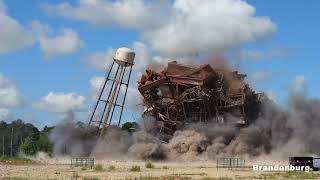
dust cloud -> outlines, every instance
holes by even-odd
[[[153,127],[155,122],[149,117],[138,122],[143,127],[138,132],[130,133],[118,127],[109,126],[104,137],[99,139],[94,136],[88,137],[85,132],[86,128],[75,124],[74,121],[67,120],[57,126],[51,134],[50,137],[54,144],[54,153],[59,154],[66,154],[72,156],[89,156],[101,159],[145,159],[174,161],[181,160],[208,160],[217,158],[234,156],[248,158],[257,158],[265,156],[281,158],[287,158],[288,156],[307,155],[316,155],[320,150],[320,101],[316,99],[308,99],[302,96],[292,96],[289,101],[287,107],[282,109],[270,100],[264,101],[262,111],[258,119],[246,127],[239,128],[233,123],[228,123],[228,118],[225,124],[210,123],[208,124],[190,124],[175,132],[171,139],[166,143],[162,142]]]

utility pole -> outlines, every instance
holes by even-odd
[[[4,145],[4,136],[3,134],[2,141],[2,156],[4,157],[5,146]]]
[[[64,147],[64,155],[68,154],[67,153],[67,146],[65,142]]]
[[[13,154],[13,127],[11,130],[11,154],[10,152],[12,158]]]

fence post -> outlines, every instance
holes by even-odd
[[[12,158],[13,155],[13,127],[11,130],[11,151],[10,154]]]
[[[5,137],[3,134],[2,141],[2,155],[4,158],[5,152],[4,153],[5,150],[4,141],[4,137]]]

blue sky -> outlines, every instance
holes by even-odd
[[[214,53],[223,54],[239,67],[241,72],[248,74],[248,80],[256,90],[268,92],[279,104],[284,105],[290,91],[300,90],[302,86],[307,88],[306,95],[313,98],[319,98],[320,85],[318,77],[320,64],[319,59],[318,47],[320,27],[318,20],[320,13],[318,9],[320,2],[315,0],[306,1],[272,0],[265,1],[251,0],[245,1],[225,0],[215,3],[205,0],[197,2],[205,5],[195,7],[191,10],[187,8],[183,2],[175,1],[168,1],[165,5],[149,1],[132,4],[120,1],[94,0],[72,1],[53,0],[49,1],[37,0],[30,1],[12,0],[4,0],[1,6],[6,8],[1,14],[8,18],[0,21],[14,20],[28,34],[33,37],[33,41],[24,46],[20,43],[13,45],[17,47],[1,53],[1,47],[6,48],[8,41],[13,42],[25,37],[18,37],[21,33],[14,34],[8,40],[6,32],[0,30],[0,74],[11,83],[11,88],[0,86],[0,93],[2,88],[14,89],[21,95],[19,102],[5,105],[8,100],[0,98],[0,109],[5,109],[7,113],[2,117],[9,121],[20,117],[39,126],[55,124],[66,112],[58,108],[52,107],[60,104],[67,109],[80,112],[81,120],[86,120],[87,115],[86,111],[90,111],[93,103],[91,96],[93,88],[89,81],[94,77],[99,77],[105,74],[103,70],[108,63],[107,59],[112,51],[118,47],[127,46],[145,53],[138,54],[139,60],[136,74],[156,56],[161,58],[157,62],[164,63],[169,59],[187,59],[180,54],[184,50],[189,51],[188,42],[195,42],[200,41],[199,45],[194,45],[190,48],[205,54]],[[202,31],[213,31],[203,39],[212,41],[206,37],[212,37],[214,42],[207,42],[201,45],[202,35],[193,30],[193,26],[198,23],[203,25]],[[173,24],[175,27],[184,27],[188,30],[180,31],[184,28],[173,31],[184,36],[177,38],[169,33],[160,32]],[[202,14],[195,9],[208,6],[213,8],[220,7],[222,1],[225,9],[218,9],[215,13]],[[237,20],[234,22],[241,22],[236,26],[232,25],[224,26],[215,18],[219,16]],[[111,15],[113,11],[129,12],[122,7],[131,7],[135,10],[136,18],[126,14],[121,15]],[[125,113],[125,121],[139,115],[133,107]],[[67,41],[51,41],[59,36],[73,42],[68,47],[64,48],[66,44],[54,43]],[[43,102],[50,92],[54,93],[53,99],[61,98],[61,102]],[[186,18],[179,21],[177,7],[181,8]],[[95,57],[101,57],[101,68],[93,68],[92,62],[100,62]],[[111,7],[106,14],[93,13],[101,11],[101,7]],[[216,30],[210,27],[225,27],[226,34]],[[136,93],[135,89],[137,77],[132,80],[132,93]],[[229,13],[229,8],[239,10],[238,14]],[[14,32],[10,26],[3,26],[2,29]],[[255,35],[253,39],[244,36],[251,33]],[[216,35],[220,36],[224,40],[220,42]],[[240,26],[239,32],[232,30]],[[69,8],[62,7],[67,2]],[[234,16],[244,16],[242,20]],[[252,14],[250,7],[256,10]],[[187,16],[193,13],[195,18]],[[81,16],[78,11],[86,15]],[[120,7],[114,6],[116,2]],[[234,33],[238,35],[232,38]]]
[[[262,49],[267,46],[269,48],[282,48],[288,50],[288,56],[284,58],[272,58],[270,62],[266,61],[258,66],[257,68],[267,68],[271,72],[280,75],[271,79],[277,82],[282,80],[285,83],[291,80],[295,76],[300,74],[305,76],[308,97],[319,97],[320,86],[318,76],[318,67],[320,67],[319,56],[319,50],[318,43],[320,38],[317,34],[320,29],[319,21],[317,20],[320,14],[317,9],[319,6],[319,2],[315,0],[312,0],[307,3],[300,1],[247,1],[257,8],[257,15],[265,15],[271,17],[273,21],[277,24],[278,28],[276,33],[272,39],[268,43],[264,43],[260,46],[254,47]],[[248,68],[255,68],[255,67],[248,66]],[[270,83],[268,86],[272,86]]]

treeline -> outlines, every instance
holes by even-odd
[[[2,156],[7,157],[20,155],[18,154],[21,153],[28,155],[33,155],[40,151],[50,154],[53,152],[53,144],[49,138],[50,132],[56,127],[49,127],[45,126],[42,130],[40,130],[32,124],[23,122],[24,121],[20,119],[15,120],[10,123],[6,123],[5,121],[0,121],[0,157]],[[139,128],[138,124],[135,122],[128,122],[123,124],[122,129],[127,131],[131,133],[135,131]],[[79,122],[75,124],[78,127],[82,127],[83,128],[86,124]]]
[[[20,119],[10,122],[9,124],[4,121],[0,121],[0,143],[1,141],[0,148],[0,156],[15,156],[22,152],[28,155],[32,155],[39,151],[47,152],[51,154],[53,145],[49,139],[49,132],[55,127],[44,127],[41,131],[31,123],[25,123]]]

